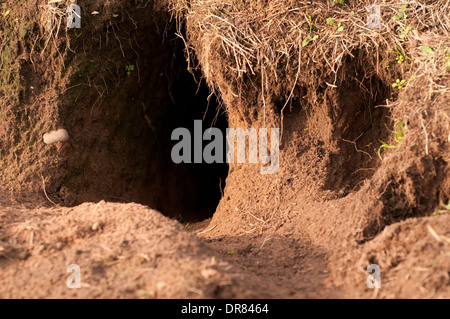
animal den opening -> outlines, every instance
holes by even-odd
[[[71,98],[77,100],[77,108],[69,107],[60,111],[64,126],[73,136],[74,150],[65,158],[67,171],[63,179],[55,182],[53,199],[64,201],[68,190],[76,199],[64,204],[75,205],[83,202],[101,200],[140,203],[160,211],[165,215],[185,221],[201,220],[212,216],[220,200],[228,172],[228,164],[175,164],[171,157],[171,150],[175,142],[170,139],[174,129],[182,127],[191,128],[196,120],[202,120],[205,128],[213,126],[223,130],[228,126],[227,117],[219,102],[197,73],[194,77],[188,70],[183,41],[175,36],[175,25],[164,33],[142,27],[137,30],[130,24],[120,26],[117,36],[122,42],[122,50],[117,50],[112,54],[106,51],[93,52],[105,61],[105,68],[113,68],[116,58],[123,73],[120,79],[110,85],[109,94],[102,97],[101,103],[96,103],[97,96],[90,100],[84,97],[84,91]],[[125,45],[130,37],[138,44],[131,48]],[[139,21],[151,24],[143,14]],[[103,72],[106,79],[109,73]]]
[[[182,221],[196,221],[211,217],[214,213],[221,198],[228,172],[228,165],[224,163],[182,163],[178,164],[174,163],[171,152],[176,142],[171,139],[172,132],[178,128],[186,128],[193,134],[195,120],[202,120],[203,128],[214,127],[224,131],[229,124],[225,112],[220,108],[218,100],[212,94],[205,83],[196,83],[192,75],[187,70],[187,66],[182,51],[177,46],[176,59],[170,61],[170,68],[164,69],[164,89],[159,87],[156,94],[160,100],[155,102],[153,94],[149,94],[143,105],[143,110],[141,116],[136,116],[135,121],[145,121],[146,138],[137,140],[143,144],[139,146],[148,150],[145,157],[146,167],[142,172],[143,182],[142,191],[137,193],[140,202],[160,211],[165,215],[176,218]],[[150,86],[146,91],[150,93],[154,86],[152,73],[147,80]]]

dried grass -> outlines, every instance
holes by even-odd
[[[422,78],[427,80],[427,95],[430,100],[433,94],[440,94],[448,89],[450,13],[449,1],[443,0],[423,0],[405,1],[393,0],[376,3],[381,6],[382,26],[379,30],[367,27],[367,7],[373,3],[367,0],[346,2],[343,6],[331,1],[305,1],[283,0],[264,1],[242,0],[204,0],[180,1],[172,0],[172,10],[180,23],[184,17],[189,25],[187,44],[189,56],[194,50],[210,87],[217,88],[224,80],[233,86],[235,94],[242,98],[242,92],[252,86],[260,88],[262,105],[276,96],[284,96],[284,109],[292,97],[296,86],[304,86],[316,91],[324,82],[330,87],[335,88],[344,81],[346,74],[338,72],[348,57],[354,57],[355,52],[363,51],[368,59],[359,63],[370,65],[367,76],[374,76],[373,71],[383,80],[395,82],[395,78],[388,79],[381,58],[395,60],[395,48],[401,48],[408,58],[399,67],[395,75],[407,80],[406,87],[414,85],[414,80]],[[395,15],[402,11],[402,5],[406,6],[407,19],[394,19]],[[336,26],[329,25],[326,19],[332,19],[343,26],[344,31],[338,31]],[[431,56],[422,50],[422,46],[429,46],[436,53]],[[400,36],[408,26],[412,28],[403,40]],[[315,36],[319,37],[305,46],[302,42]]]

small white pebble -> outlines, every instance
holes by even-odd
[[[49,133],[44,134],[43,139],[44,143],[47,144],[52,144],[58,142],[65,142],[69,140],[69,136],[68,132],[64,129],[60,129],[58,130],[49,132]]]
[[[166,287],[166,283],[161,281],[162,282],[158,282],[156,285],[157,290],[161,290],[165,288]]]

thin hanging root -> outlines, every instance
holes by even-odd
[[[41,176],[43,184],[43,191],[48,201],[50,201],[54,206],[58,207],[58,205],[50,199],[46,191],[45,180],[42,174]]]
[[[42,23],[45,27],[45,32],[47,35],[47,39],[45,43],[44,47],[41,53],[41,57],[43,55],[46,49],[49,42],[53,39],[54,44],[57,49],[55,40],[57,39],[60,31],[62,22],[67,15],[65,10],[59,7],[62,1],[51,1],[42,7],[44,12],[41,17]]]

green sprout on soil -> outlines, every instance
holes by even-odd
[[[450,199],[447,204],[441,203],[440,202],[440,206],[433,212],[433,215],[437,215],[446,213],[450,213]]]
[[[310,15],[309,16],[308,12],[306,12],[307,19],[309,24],[309,32],[311,33],[315,26],[312,21],[312,19]]]
[[[407,129],[407,123],[405,120],[403,124],[399,122],[398,123],[399,128],[396,132],[391,130],[386,126],[386,127],[389,131],[395,134],[395,139],[396,143],[395,145],[391,145],[380,140],[378,141],[382,144],[379,148],[377,153],[380,159],[382,159],[381,154],[381,150],[384,148],[389,148],[393,149],[395,148],[399,148],[402,141],[405,135],[405,133]]]
[[[401,38],[399,39],[403,39],[401,40],[405,39],[408,34],[412,29],[412,28],[413,27],[409,26],[404,30],[403,30],[399,37]]]
[[[74,33],[77,38],[79,38],[82,34],[82,32],[79,33],[79,35],[74,27],[73,31],[74,29]]]
[[[327,24],[337,27],[337,31],[340,32],[344,31],[344,27],[342,26],[340,22],[339,22],[337,26],[335,22],[333,19],[329,18],[326,20]]]
[[[335,21],[334,23],[334,19],[329,18],[326,20],[327,24],[331,25],[336,26]]]
[[[397,88],[401,89],[405,83],[406,82],[403,78],[402,80],[398,79],[397,78],[396,83],[395,81],[392,85],[393,88]]]
[[[428,62],[434,58],[435,52],[432,48],[427,45],[423,45],[422,47],[421,45],[421,49],[425,54],[425,55],[416,59],[416,61],[421,62]]]
[[[342,3],[343,5],[345,1],[343,0],[334,0],[334,2],[342,5]]]
[[[400,64],[407,60],[408,58],[402,49],[397,44],[396,46],[396,50],[394,51],[390,51],[392,52],[398,55],[397,56],[395,59],[399,65]]]
[[[133,65],[129,65],[125,67],[126,73],[127,71],[127,76],[130,76],[132,71],[136,70],[135,69],[135,66]]]
[[[406,19],[407,17],[407,16],[405,12],[407,7],[406,5],[402,5],[401,10],[398,14],[394,16],[394,19],[397,20],[402,19]]]
[[[430,46],[425,45],[421,47],[422,51],[426,53],[426,54],[433,55],[435,54],[434,50],[429,47]]]
[[[307,46],[310,42],[311,42],[319,38],[319,35],[315,35],[314,37],[308,36],[308,38],[304,40],[303,39],[302,46],[303,47]]]
[[[408,85],[411,86],[415,83],[414,82],[417,78],[418,77],[414,75],[412,76],[411,77],[408,81]]]
[[[235,255],[236,253],[236,251],[234,250],[232,250],[227,253],[230,255]]]

